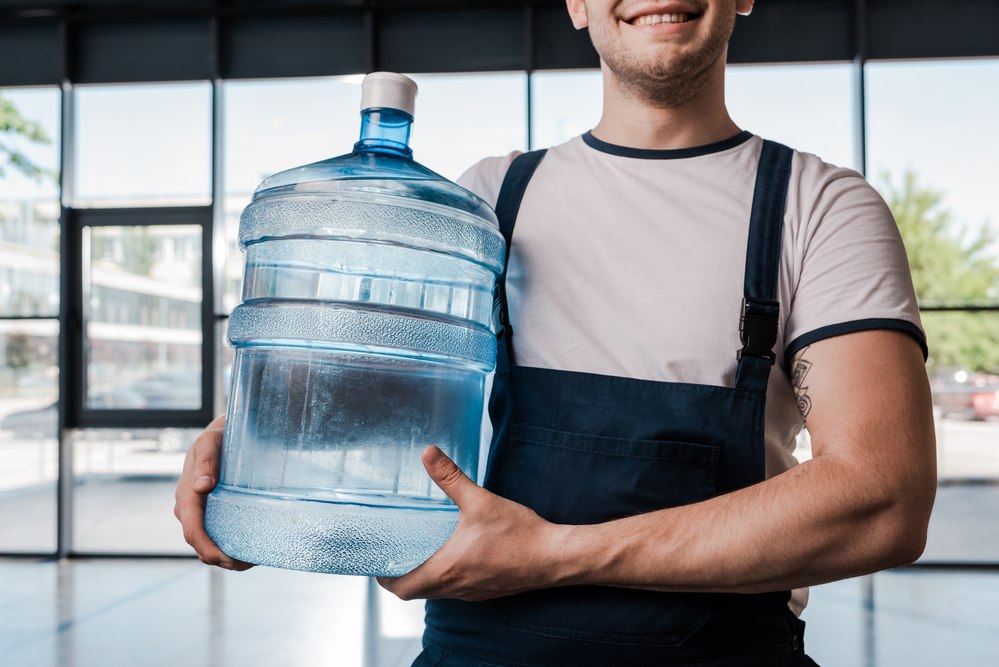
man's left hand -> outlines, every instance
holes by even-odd
[[[451,598],[472,601],[488,599],[555,585],[558,580],[557,558],[568,527],[550,523],[525,506],[503,498],[477,485],[449,458],[436,446],[430,446],[423,452],[423,463],[431,478],[458,507],[460,512],[457,528],[449,540],[427,561],[402,577],[379,577],[378,583],[403,600],[422,598]]]

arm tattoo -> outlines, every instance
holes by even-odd
[[[808,388],[805,384],[805,380],[812,363],[803,357],[809,348],[807,346],[799,352],[796,359],[793,363],[791,381],[798,408],[803,420],[806,420],[812,406],[810,397],[808,395]]]

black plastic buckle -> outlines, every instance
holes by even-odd
[[[502,338],[504,330],[504,322],[502,302],[498,288],[493,299],[491,318],[492,318],[492,327],[498,339]]]
[[[502,286],[498,285],[495,291],[492,312],[492,319],[493,329],[496,335],[497,340],[501,340],[505,337],[512,336],[512,328],[509,323],[508,312],[506,306],[505,292]]]
[[[744,355],[754,356],[769,359],[771,365],[775,363],[776,356],[773,349],[777,339],[779,316],[780,309],[779,302],[765,299],[744,298],[742,302],[742,314],[740,320],[740,336],[743,347],[738,351],[737,358],[741,360]]]

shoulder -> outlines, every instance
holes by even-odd
[[[463,187],[473,192],[495,208],[503,181],[511,164],[524,151],[516,150],[502,156],[487,157],[474,164],[458,178],[457,183]],[[578,163],[583,142],[581,136],[577,136],[559,145],[546,148],[546,155],[551,156],[557,156],[561,158],[559,170],[564,171],[566,166]],[[549,158],[545,162],[552,162]]]
[[[804,345],[822,338],[867,329],[897,329],[910,333],[925,348],[918,309],[903,241],[891,210],[874,187],[858,172],[826,163],[814,155],[795,152],[785,222],[785,291],[790,297],[786,334],[788,359]]]
[[[501,186],[506,173],[513,160],[520,155],[522,151],[513,151],[504,156],[487,157],[474,164],[459,177],[458,184],[479,196],[491,206],[495,208]]]
[[[785,229],[792,249],[802,254],[802,260],[835,246],[842,251],[866,254],[875,251],[875,245],[864,248],[865,244],[889,244],[895,246],[895,253],[902,250],[902,240],[891,210],[877,190],[857,171],[828,163],[813,154],[795,151],[792,166],[792,175],[786,202]]]
[[[794,151],[791,183],[787,206],[800,215],[800,223],[811,226],[820,222],[830,214],[849,212],[858,216],[894,224],[890,211],[880,195],[861,174],[852,169],[833,165],[810,153]]]

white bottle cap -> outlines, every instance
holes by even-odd
[[[362,82],[361,111],[373,108],[388,108],[400,110],[412,116],[414,115],[415,99],[417,92],[417,85],[412,79],[400,74],[389,72],[375,72],[366,75]]]

